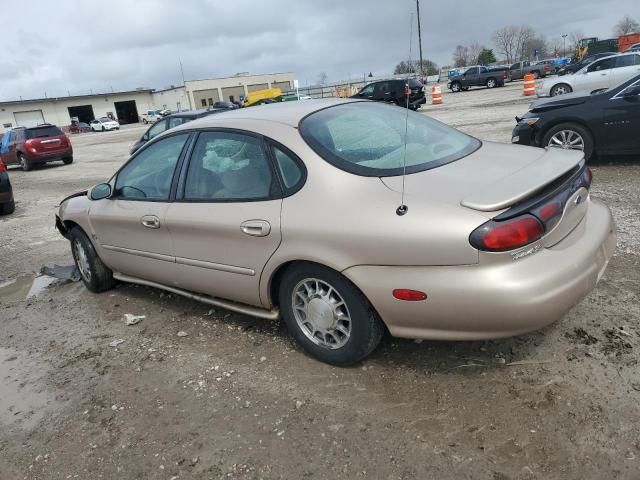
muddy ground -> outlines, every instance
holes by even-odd
[[[127,157],[127,148],[144,130],[136,125],[111,133],[73,136],[76,162],[72,166],[52,165],[28,173],[11,169],[17,204],[15,215],[0,218],[0,479],[202,479],[235,478],[302,479],[369,478],[392,479],[639,479],[640,469],[640,159],[602,159],[594,165],[594,196],[604,199],[615,213],[619,234],[618,249],[598,287],[558,323],[542,331],[512,339],[483,342],[417,342],[387,338],[371,357],[353,368],[332,368],[307,357],[293,345],[282,325],[230,313],[148,288],[120,284],[114,291],[93,295],[79,283],[33,287],[34,275],[44,263],[70,264],[69,244],[53,230],[53,210],[62,197],[106,179]],[[501,89],[445,94],[443,106],[424,108],[426,112],[483,139],[509,142],[514,115],[525,112],[528,100],[520,96],[520,84]],[[147,316],[135,326],[125,326],[124,313]]]

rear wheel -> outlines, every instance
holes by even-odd
[[[92,292],[97,293],[113,288],[116,282],[111,271],[102,261],[98,256],[88,237],[81,228],[76,227],[71,230],[70,236],[72,253],[76,265],[81,275],[82,280],[86,287]]]
[[[495,79],[493,78],[489,78],[486,83],[487,88],[492,89],[490,88],[495,88],[497,85],[497,83]]]
[[[71,156],[63,159],[63,163],[66,165],[72,164],[73,162],[73,157]]]
[[[20,164],[24,172],[31,171],[33,168],[33,164],[21,153],[19,153],[17,157]]]
[[[363,359],[377,347],[384,331],[384,325],[362,293],[348,280],[339,273],[323,266],[309,263],[300,263],[292,266],[284,274],[279,290],[279,302],[282,315],[289,330],[297,343],[310,355],[326,363],[337,365],[350,365]]]
[[[551,90],[550,94],[552,97],[555,96],[560,95],[567,94],[572,92],[572,88],[567,84],[561,83],[562,84],[555,85]]]
[[[15,204],[13,198],[11,201],[3,204],[0,204],[0,215],[7,215],[13,213],[15,209]]]
[[[573,123],[563,123],[551,128],[544,136],[542,142],[543,146],[573,150],[583,151],[587,160],[592,157],[594,150],[593,138],[589,131],[580,125]]]

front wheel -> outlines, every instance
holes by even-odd
[[[458,82],[453,82],[450,87],[452,92],[456,93],[461,91],[461,84]]]
[[[70,234],[72,254],[76,265],[80,273],[83,282],[88,290],[97,293],[113,288],[116,282],[111,271],[102,261],[98,256],[88,237],[81,228],[76,227],[71,230]]]
[[[18,160],[24,172],[30,171],[34,168],[31,162],[22,154],[18,154]]]
[[[594,150],[594,145],[593,138],[589,131],[580,125],[572,123],[563,123],[551,128],[544,136],[542,142],[543,146],[573,150],[583,151],[585,155],[585,159],[588,160],[592,157]]]
[[[534,79],[536,79],[536,80],[540,78],[540,76],[539,72],[535,71],[533,73],[532,71]]]
[[[497,84],[496,80],[493,78],[489,78],[486,83],[487,88],[492,89],[490,88],[495,88]]]
[[[572,92],[572,88],[568,85],[563,83],[561,84],[555,85],[551,90],[550,94],[552,97],[560,95],[567,94]]]
[[[285,273],[279,288],[279,302],[282,315],[289,330],[295,340],[307,353],[321,361],[331,364],[345,366],[358,362],[371,353],[379,343],[384,331],[384,325],[362,293],[348,280],[339,273],[323,266],[309,263],[300,263],[289,268]]]

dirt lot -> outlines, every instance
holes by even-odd
[[[125,285],[102,295],[91,294],[79,283],[51,286],[26,299],[36,273],[44,263],[71,263],[68,243],[53,230],[53,212],[60,198],[106,179],[127,157],[127,148],[142,131],[142,127],[129,127],[118,132],[73,136],[76,162],[72,166],[53,165],[30,172],[11,170],[17,204],[15,215],[0,219],[0,286],[0,309],[0,479],[49,479],[326,478],[437,479],[640,479],[640,178],[640,159],[604,159],[594,165],[594,195],[605,200],[615,213],[619,234],[618,250],[598,288],[557,324],[531,335],[491,342],[416,342],[386,338],[380,348],[360,366],[342,369],[319,364],[296,349],[282,325],[233,314],[148,288]],[[520,85],[444,96],[444,105],[423,110],[482,139],[509,142],[514,115],[524,112],[529,101],[520,96]],[[125,326],[124,313],[147,316],[139,325]]]

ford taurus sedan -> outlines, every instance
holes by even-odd
[[[609,208],[589,196],[591,176],[581,152],[484,143],[421,114],[370,101],[327,99],[269,105],[201,118],[165,132],[146,144],[106,182],[62,201],[55,225],[70,242],[73,256],[88,290],[101,293],[120,281],[159,288],[214,305],[266,319],[283,318],[296,341],[311,355],[330,364],[347,365],[362,359],[375,349],[386,328],[395,337],[466,340],[511,336],[537,329],[557,320],[596,286],[615,248],[614,228]]]

